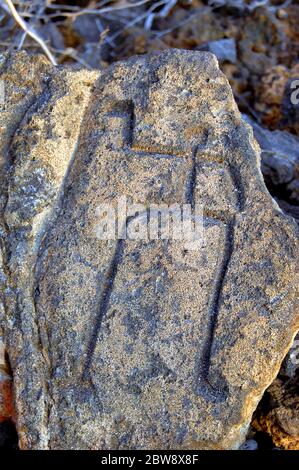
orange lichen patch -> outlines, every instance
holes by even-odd
[[[0,371],[0,422],[6,421],[6,420],[10,419],[14,420],[14,414],[15,416],[14,409],[13,401],[12,384],[12,380],[10,376],[4,372]]]
[[[12,378],[10,374],[10,368],[7,359],[4,344],[0,337],[0,423],[7,420],[12,419],[14,420],[15,413],[14,412],[13,398],[12,387]]]

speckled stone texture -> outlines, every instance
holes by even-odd
[[[48,67],[44,59],[30,59],[23,54],[3,58],[1,77],[8,83],[2,127],[6,141],[2,154],[2,262],[3,334],[13,373],[17,426],[21,447],[29,449],[235,449],[243,442],[252,415],[264,391],[274,379],[298,329],[297,294],[298,233],[294,221],[283,214],[267,192],[260,170],[259,151],[250,127],[241,118],[228,84],[212,54],[174,50],[118,63],[102,72]],[[129,203],[151,204],[200,203],[204,208],[204,242],[201,250],[187,250],[183,242],[175,240],[100,240],[96,237],[97,207],[104,202],[116,206],[119,196],[126,196]],[[126,222],[128,229],[134,221],[131,216]]]

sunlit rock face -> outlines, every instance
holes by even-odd
[[[259,167],[259,149],[252,136],[251,128],[241,119],[229,86],[213,54],[173,50],[118,63],[101,73],[67,68],[52,69],[41,58],[33,60],[22,54],[2,59],[2,77],[7,83],[7,101],[3,110],[3,134],[7,141],[2,153],[1,278],[4,341],[13,373],[17,428],[22,449],[236,449],[243,441],[253,412],[265,389],[273,380],[298,328],[298,317],[295,312],[298,252],[298,241],[295,223],[281,212],[266,190]],[[181,221],[174,208],[189,208],[192,226],[200,222],[200,237],[196,242],[173,236]],[[29,63],[33,78],[22,88],[22,78]],[[157,221],[159,229],[154,236],[151,229]],[[16,94],[21,89],[19,101]]]

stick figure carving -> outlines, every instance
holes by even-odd
[[[195,145],[187,151],[174,146],[170,148],[162,145],[151,150],[146,147],[140,139],[136,145],[134,132],[136,120],[134,112],[134,103],[130,101],[111,101],[106,107],[110,110],[101,118],[105,124],[105,130],[110,137],[111,146],[115,149],[120,149],[132,157],[139,158],[151,158],[154,166],[155,159],[180,157],[189,159],[190,165],[190,170],[186,176],[186,185],[185,202],[194,207],[195,199],[199,199],[197,188],[197,180],[198,174],[203,168],[207,171],[223,171],[221,159],[217,158],[207,160],[210,166],[204,167],[205,157],[201,160],[199,145]],[[214,337],[217,323],[217,316],[223,282],[233,249],[234,225],[234,212],[221,207],[212,209],[205,207],[205,218],[212,224],[216,222],[221,226],[222,237],[220,250],[221,254],[218,261],[214,279],[207,306],[206,319],[207,325],[205,342],[198,352],[194,374],[194,392],[212,401],[222,401],[226,399],[227,392],[225,383],[217,380],[212,383],[209,372],[210,368]],[[87,361],[84,366],[83,376],[85,380],[88,379],[90,367],[103,320],[109,308],[109,300],[113,290],[114,281],[118,271],[118,264],[123,262],[122,257],[125,246],[124,240],[118,240],[112,260],[107,272],[107,277],[103,287],[101,299],[99,303],[98,314],[88,347]],[[236,197],[233,201],[235,211],[241,211],[240,200]],[[226,177],[234,181],[233,175],[229,166]],[[242,188],[236,187],[236,191],[240,193]]]

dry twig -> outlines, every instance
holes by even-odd
[[[44,41],[32,27],[26,22],[25,22],[16,9],[12,1],[10,0],[4,0],[5,3],[8,8],[6,8],[7,12],[9,8],[9,11],[11,15],[19,26],[23,29],[25,33],[37,42],[43,50],[53,65],[57,66],[57,63],[54,57],[50,51],[48,47]]]

